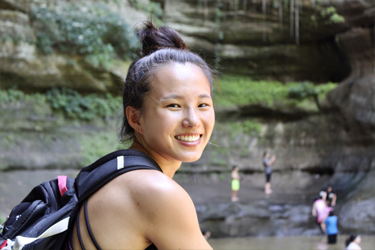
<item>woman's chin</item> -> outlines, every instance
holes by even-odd
[[[186,156],[182,161],[183,162],[193,162],[197,161],[201,158],[202,154],[202,153],[199,154]]]

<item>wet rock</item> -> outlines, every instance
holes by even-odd
[[[238,203],[210,204],[196,206],[201,227],[211,231],[213,237],[246,236],[250,235],[265,236],[276,235],[276,236],[299,235],[316,235],[320,234],[311,215],[311,207],[304,205],[295,206],[288,204],[266,204],[257,202],[253,203],[242,202]]]
[[[339,219],[339,224],[346,233],[362,231],[365,227],[367,233],[371,234],[375,234],[375,198],[370,199],[355,201],[350,201],[342,206],[338,215]]]

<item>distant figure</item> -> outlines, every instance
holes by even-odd
[[[315,198],[312,209],[312,214],[315,218],[316,216],[316,222],[318,225],[320,229],[322,234],[325,234],[326,230],[325,223],[324,223],[329,214],[329,212],[333,209],[328,207],[327,206],[324,200],[320,197],[316,198]]]
[[[202,230],[202,234],[207,241],[208,237],[209,239],[211,235],[211,232],[208,230]]]
[[[334,207],[336,205],[336,201],[337,197],[335,193],[334,194],[332,188],[330,185],[327,189],[326,196],[326,202],[329,207]]]
[[[336,244],[337,242],[337,236],[338,232],[337,223],[337,216],[335,216],[333,211],[330,211],[329,214],[328,218],[325,221],[326,228],[328,240],[328,244]]]
[[[358,235],[350,235],[350,237],[346,239],[346,246],[345,250],[362,250],[360,246],[359,245],[361,241],[361,237]]]
[[[237,197],[238,191],[240,188],[240,177],[238,171],[239,173],[239,168],[237,166],[233,166],[231,174],[231,180],[232,178],[231,186],[232,192],[231,201],[234,202],[238,201],[240,199]]]
[[[268,152],[266,150],[263,155],[263,164],[265,168],[266,181],[265,186],[265,192],[266,194],[270,194],[273,192],[271,188],[271,181],[272,167],[271,167],[274,162],[275,162],[276,158],[275,156],[268,158],[270,157]]]

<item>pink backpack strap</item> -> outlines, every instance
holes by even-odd
[[[63,175],[59,175],[57,178],[58,180],[58,185],[61,196],[63,196],[66,191],[68,190],[66,184],[67,186],[67,176]]]

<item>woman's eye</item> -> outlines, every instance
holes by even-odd
[[[204,107],[202,108],[206,107],[209,107],[210,105],[206,103],[203,103],[198,106],[200,107]]]
[[[181,107],[177,104],[171,104],[166,107],[177,108]]]

